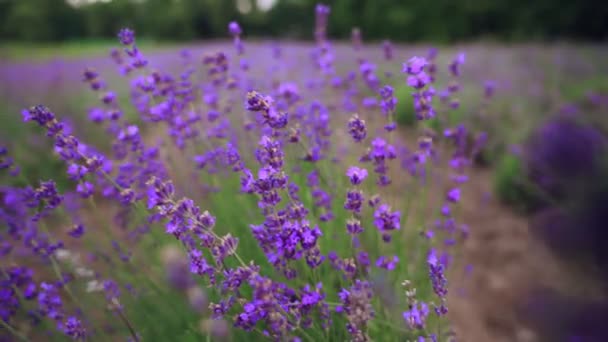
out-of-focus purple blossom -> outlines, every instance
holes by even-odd
[[[387,115],[395,110],[397,103],[397,99],[394,95],[394,90],[390,85],[386,85],[379,90],[382,100],[380,105],[384,114]]]
[[[377,176],[376,186],[391,185],[389,166],[397,156],[419,168],[424,161],[437,158],[430,135],[418,145],[419,150],[405,151],[389,132],[397,129],[392,117],[397,103],[392,86],[380,84],[381,67],[369,60],[358,59],[358,67],[340,76],[334,65],[340,56],[327,39],[329,7],[321,4],[316,7],[315,48],[312,57],[316,69],[309,79],[291,83],[278,78],[287,65],[277,62],[264,80],[254,78],[244,57],[230,60],[228,53],[220,52],[202,57],[206,73],[199,79],[193,54],[183,51],[178,75],[167,74],[159,64],[152,68],[135,45],[134,31],[123,29],[118,36],[124,48],[110,53],[118,68],[131,74],[131,102],[146,125],[136,126],[123,116],[127,109],[96,71],[86,70],[83,78],[99,97],[100,107],[89,111],[91,121],[102,124],[110,135],[113,158],[106,158],[74,136],[69,124],[60,122],[46,107],[36,106],[24,112],[24,120],[38,122],[54,140],[56,152],[65,160],[73,196],[91,197],[95,191],[120,207],[115,222],[125,232],[129,240],[112,240],[112,246],[126,266],[132,267],[130,248],[141,239],[141,235],[159,225],[186,250],[180,262],[164,262],[170,286],[185,296],[195,311],[204,315],[208,299],[193,279],[202,277],[219,299],[210,305],[209,315],[224,330],[216,335],[208,325],[204,333],[219,339],[228,338],[227,322],[247,331],[260,329],[270,339],[299,341],[300,330],[313,329],[318,320],[323,330],[331,327],[330,303],[326,303],[322,283],[306,284],[311,268],[324,274],[322,265],[327,257],[343,281],[336,312],[346,318],[346,328],[354,341],[370,341],[368,323],[375,315],[372,304],[377,285],[371,282],[372,263],[385,270],[397,270],[398,256],[380,256],[370,250],[363,225],[372,220],[384,242],[399,238],[390,234],[401,226],[401,212],[392,210],[378,195],[369,197],[360,186],[371,171]],[[241,177],[241,190],[257,201],[259,221],[248,225],[254,238],[274,273],[263,275],[260,267],[236,254],[240,237],[214,231],[215,217],[198,207],[194,198],[182,197],[201,190],[210,198],[231,188],[231,183],[210,184],[204,176],[202,188],[189,186],[187,175],[174,187],[164,167],[165,143],[180,149],[180,154],[195,150],[194,163],[213,177],[228,176],[231,169]],[[346,173],[352,186],[346,190],[344,208],[351,217],[337,224],[347,231],[333,230],[331,222],[342,182],[326,172],[326,162],[338,165],[352,161],[347,154],[351,146],[334,146],[336,123],[343,107],[351,113],[364,108],[380,108],[385,116],[372,126],[378,129],[370,143],[352,148],[363,151],[359,161],[369,163],[367,168],[350,167]],[[417,119],[434,118],[433,100],[434,94],[435,56],[430,54],[428,60],[416,56],[403,65],[408,84],[414,88],[413,98]],[[37,297],[49,309],[58,297],[54,316],[64,333],[76,339],[85,339],[84,323],[92,323],[64,312],[61,303],[65,278],[52,286],[39,286],[29,280],[18,286],[28,299]],[[41,184],[41,188],[25,190],[18,194],[1,193],[0,219],[15,208],[26,219],[44,205],[48,211],[63,202],[55,186]],[[62,244],[37,231],[38,220],[10,221],[8,238],[0,235],[0,255],[21,250],[13,241],[25,241],[37,254],[48,257]],[[442,301],[436,310],[445,315],[443,273],[448,261],[443,255],[440,261],[428,260],[433,288]],[[142,291],[127,284],[105,281],[102,287],[111,308],[122,314],[118,297],[123,286],[135,297]],[[410,328],[423,327],[429,308],[408,298],[409,309],[403,316]],[[4,283],[0,290],[0,318],[11,317],[17,312],[19,302],[16,293],[4,290]],[[367,139],[367,124],[355,113],[347,123],[348,134],[358,143]],[[147,123],[166,126],[169,139],[147,148]],[[324,248],[343,233],[352,247],[348,255],[326,254]],[[65,233],[77,239],[84,234],[84,225],[76,210],[67,210],[74,223]],[[452,234],[459,228],[448,205],[444,205],[442,228]],[[240,25],[233,21],[227,28],[234,37],[237,55],[243,54]],[[449,170],[454,181],[465,178],[463,165]],[[245,116],[241,126],[237,110],[246,91]],[[385,59],[393,59],[393,46],[387,41],[383,45]],[[326,97],[327,91],[344,93],[337,104]],[[359,50],[361,43],[360,31],[353,30],[353,46]],[[136,210],[144,200],[150,212],[140,217]],[[242,136],[238,130],[243,127],[255,137]],[[301,159],[290,154],[303,146]],[[460,130],[448,139],[457,143]],[[232,70],[232,65],[240,65],[242,70]],[[410,172],[417,177],[429,174]],[[20,207],[9,205],[18,200]],[[371,208],[363,208],[365,199]],[[99,284],[90,286],[99,292]],[[281,53],[273,52],[276,61]],[[105,256],[96,252],[99,261]],[[305,185],[298,183],[307,176]],[[454,101],[450,94],[446,101]]]
[[[69,235],[74,238],[79,238],[83,236],[85,232],[85,229],[83,224],[77,224],[73,226],[68,232]]]
[[[419,302],[414,304],[408,311],[403,312],[403,317],[406,323],[410,328],[415,329],[424,329],[425,327],[427,318],[429,314],[429,308],[427,304],[423,302]]]
[[[94,122],[96,123],[100,123],[104,121],[105,120],[107,115],[106,114],[104,110],[99,108],[92,108],[89,112],[89,119]]]
[[[346,175],[348,176],[350,181],[352,185],[357,185],[361,184],[366,177],[367,177],[368,173],[366,169],[357,167],[355,166],[351,166],[347,171]]]
[[[0,170],[5,169],[10,169],[13,165],[13,161],[12,157],[8,156],[8,151],[6,147],[2,146],[0,146]]]
[[[386,204],[383,204],[378,207],[374,213],[374,223],[379,230],[383,232],[385,231],[398,230],[400,229],[401,214],[399,211],[391,212],[391,208]]]
[[[460,51],[452,61],[449,66],[449,69],[452,75],[456,77],[461,75],[460,74],[460,68],[465,62],[465,53]]]
[[[135,39],[135,35],[134,31],[128,28],[124,28],[119,31],[118,36],[120,43],[124,45],[131,45],[134,43]]]
[[[358,115],[354,114],[348,121],[348,129],[349,133],[357,143],[361,141],[367,136],[367,130],[366,125],[364,120],[360,119]]]
[[[84,340],[86,336],[86,330],[82,322],[76,317],[70,316],[64,322],[60,324],[60,328],[66,335],[70,337],[74,340]]]
[[[242,31],[240,25],[235,21],[233,21],[229,23],[228,28],[230,34],[234,36],[238,36],[242,34]]]
[[[396,256],[389,257],[381,256],[377,259],[376,263],[376,267],[385,269],[390,271],[394,270],[396,266],[400,259]]]
[[[429,75],[423,71],[416,74],[408,76],[406,81],[409,86],[418,90],[422,89],[423,88],[431,82],[431,79]]]
[[[329,6],[324,4],[318,3],[315,8],[315,38],[319,44],[320,43],[324,42],[326,38],[326,34],[328,19],[331,10]]]
[[[348,219],[346,226],[347,226],[347,230],[349,234],[354,235],[359,234],[363,232],[363,228],[360,221],[359,220],[351,219],[349,221]]]
[[[484,95],[486,99],[492,98],[494,94],[497,87],[497,82],[490,80],[488,80],[483,83],[484,91]]]
[[[269,111],[271,106],[273,102],[272,98],[268,96],[265,96],[255,91],[247,92],[247,97],[246,108],[247,110],[256,112],[260,112],[264,111],[265,112]]]
[[[91,197],[94,191],[94,185],[89,182],[85,181],[78,184],[76,190],[81,196],[83,198],[87,198]]]
[[[403,64],[402,72],[412,76],[417,75],[423,72],[424,68],[428,65],[428,61],[423,57],[419,57],[415,56],[411,58],[407,61],[407,62]]]
[[[461,196],[461,192],[460,188],[454,188],[450,190],[449,190],[446,196],[447,200],[451,202],[456,203],[460,201]]]
[[[431,250],[428,255],[427,260],[428,265],[429,269],[429,275],[433,288],[434,293],[440,298],[441,304],[435,308],[436,313],[440,316],[447,314],[447,308],[445,305],[445,298],[447,294],[447,280],[445,276],[444,269],[445,266],[442,264],[438,258],[435,250]]]
[[[354,213],[360,213],[363,203],[364,199],[362,191],[358,190],[351,190],[347,192],[346,201],[344,205],[345,209],[353,212]]]
[[[366,333],[367,322],[374,318],[375,312],[371,304],[373,293],[372,287],[369,282],[357,279],[351,287],[347,289],[342,289],[339,294],[340,300],[343,305],[336,307],[336,311],[345,315],[348,321],[346,327],[353,341],[368,341],[369,339]]]
[[[394,49],[392,44],[391,41],[387,40],[385,40],[382,45],[384,54],[384,58],[389,61],[393,59],[393,51]]]
[[[37,297],[39,309],[41,314],[50,318],[56,321],[61,321],[63,318],[63,303],[60,296],[56,285],[50,283],[42,282],[40,285],[40,289]]]

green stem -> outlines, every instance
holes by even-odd
[[[58,279],[58,280],[63,282],[63,278],[60,266],[56,259],[54,255],[50,255],[50,258],[53,270]],[[82,307],[76,297],[71,290],[67,283],[63,285],[65,289],[67,294],[69,295],[70,299],[80,307]],[[52,236],[49,230],[43,222],[40,222],[40,226],[45,233],[49,236],[49,240],[51,240],[51,236]]]
[[[406,329],[401,328],[395,325],[390,322],[382,320],[374,320],[373,322],[381,324],[391,328],[404,333],[407,333],[412,332]]]
[[[1,325],[7,329],[8,331],[19,339],[23,341],[30,341],[26,336],[18,331],[9,324],[3,320],[1,318],[0,321],[0,325]]]
[[[135,342],[139,342],[139,339],[132,325],[125,315],[124,314],[121,309],[119,309],[119,308],[115,310],[120,318],[127,327],[129,331]]]
[[[310,341],[313,342],[316,340],[314,339],[307,333],[306,333],[304,329],[300,328],[298,329],[305,338]]]

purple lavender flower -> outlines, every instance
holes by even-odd
[[[382,109],[382,110],[385,115],[393,112],[395,109],[397,103],[397,99],[394,96],[394,91],[392,87],[388,85],[385,85],[385,86],[381,88],[379,92],[382,98],[381,104],[380,105]]]
[[[233,237],[230,233],[220,238],[218,244],[212,248],[212,254],[215,260],[218,265],[222,264],[224,259],[229,256],[235,254],[238,244],[238,239]]]
[[[403,317],[406,323],[410,328],[415,329],[424,329],[426,324],[426,320],[429,314],[429,309],[427,304],[423,302],[419,302],[421,303],[416,303],[412,305],[410,310],[403,312]]]
[[[60,296],[56,285],[50,283],[42,282],[40,285],[40,290],[38,294],[38,303],[39,309],[41,314],[50,318],[56,321],[61,321],[63,317],[63,303]]]
[[[354,235],[359,234],[363,232],[363,228],[360,221],[355,219],[349,219],[346,224],[348,233],[352,235]]]
[[[228,28],[229,31],[232,36],[240,36],[242,33],[241,27],[240,26],[237,22],[233,21],[229,23]]]
[[[374,223],[379,230],[385,232],[383,231],[399,230],[400,228],[401,213],[399,211],[391,212],[391,208],[386,204],[381,204],[376,210],[374,214]]]
[[[348,129],[349,133],[357,143],[361,141],[367,136],[367,131],[365,121],[359,118],[358,114],[354,114],[348,122]]]
[[[92,122],[99,123],[103,122],[106,118],[107,116],[103,109],[98,108],[94,108],[89,111],[89,118]]]
[[[465,59],[465,53],[461,52],[462,53],[459,53],[449,65],[449,69],[453,76],[460,76],[460,66],[464,65]]]
[[[77,317],[71,316],[66,319],[60,326],[60,330],[61,330],[68,336],[75,340],[84,340],[86,334],[86,330],[83,324]]]
[[[368,341],[369,337],[366,334],[367,322],[374,318],[375,314],[374,310],[371,304],[373,293],[371,283],[357,279],[351,287],[347,289],[342,289],[339,294],[342,305],[335,308],[338,313],[343,312],[347,319],[346,328],[352,337],[353,341]]]
[[[385,269],[390,271],[395,269],[397,262],[398,264],[399,258],[396,256],[389,257],[381,256],[377,259],[376,263],[376,267]]]
[[[4,281],[0,287],[0,319],[6,321],[10,321],[11,317],[15,315],[20,306],[19,299],[17,294],[11,286],[10,282]]]
[[[109,136],[112,158],[106,158],[83,141],[77,140],[68,122],[61,122],[46,107],[36,106],[23,112],[24,121],[33,121],[45,129],[57,154],[66,162],[70,196],[80,203],[95,192],[118,206],[115,224],[124,230],[126,240],[112,240],[111,246],[125,263],[106,260],[110,267],[138,267],[130,252],[150,229],[161,225],[185,250],[182,259],[165,263],[169,285],[183,295],[197,312],[204,315],[208,298],[194,279],[203,280],[218,301],[209,305],[209,314],[222,332],[215,333],[209,320],[204,325],[205,334],[220,339],[228,337],[228,322],[247,331],[256,330],[275,341],[298,341],[306,329],[330,329],[332,316],[340,315],[353,341],[371,341],[374,297],[378,285],[369,281],[370,274],[399,269],[397,256],[379,256],[362,233],[370,218],[362,214],[366,199],[373,213],[373,222],[385,243],[399,237],[392,232],[400,229],[401,213],[390,208],[378,195],[364,194],[362,184],[371,171],[378,186],[391,185],[390,162],[399,156],[411,175],[425,181],[430,174],[419,166],[427,160],[433,161],[441,156],[433,148],[433,135],[426,134],[413,152],[401,147],[391,132],[397,128],[392,116],[397,103],[392,85],[381,85],[382,66],[361,57],[356,68],[340,75],[334,65],[339,59],[327,37],[329,7],[321,4],[316,6],[314,69],[307,80],[289,81],[279,78],[287,66],[275,47],[273,62],[264,80],[248,70],[257,67],[241,57],[231,61],[227,53],[219,52],[202,57],[206,75],[198,75],[194,55],[183,51],[176,75],[163,71],[164,65],[150,66],[136,45],[134,31],[123,28],[118,35],[123,48],[113,50],[110,56],[131,84],[130,99],[143,125],[134,125],[124,115],[123,102],[95,70],[85,70],[83,79],[99,98],[99,107],[89,110],[90,121],[101,124]],[[8,230],[0,235],[0,253],[18,261],[18,253],[33,253],[47,258],[63,245],[40,231],[38,225],[65,200],[54,182],[42,182],[39,187],[7,191],[0,186],[0,219],[7,221]],[[77,340],[88,339],[88,319],[65,311],[61,299],[68,300],[67,278],[38,285],[29,277],[17,278],[9,268],[10,285],[0,281],[0,318],[12,321],[22,304],[14,288],[21,290],[26,299],[38,298],[39,313],[55,323],[63,333]],[[215,231],[216,218],[196,205],[196,198],[183,197],[190,193],[203,195],[206,203],[239,188],[229,180],[232,172],[238,172],[242,192],[252,195],[237,202],[247,205],[250,196],[260,220],[247,226],[269,264],[262,268],[236,254],[243,237]],[[434,118],[435,57],[431,51],[428,58],[414,57],[403,65],[407,85],[414,88],[412,96],[417,119]],[[381,118],[370,117],[378,130],[365,146],[350,146],[335,135],[341,109],[351,114],[362,108],[381,109]],[[352,166],[345,172],[352,186],[345,188],[344,209],[351,212],[345,223],[346,232],[332,229],[333,211],[341,182],[330,171],[358,158],[367,168]],[[176,173],[181,181],[174,186],[165,167],[164,153],[177,146],[177,156],[196,150],[190,157],[203,172],[192,172],[192,177],[204,184],[188,184],[190,173]],[[444,274],[450,258],[429,255],[427,263],[434,293],[440,298],[434,310],[444,316],[447,287]],[[91,289],[104,292],[111,308],[124,315],[118,298],[123,287],[136,298],[144,288],[108,280],[97,284],[90,278]],[[321,264],[327,259],[336,272],[340,304],[331,316],[323,283],[307,284],[308,280],[327,274]],[[466,131],[458,127],[445,139],[458,145],[450,161],[450,179],[457,183],[466,180],[464,159],[469,159],[460,146]],[[450,191],[441,212],[441,228],[451,234],[460,233],[460,225],[450,206],[461,199],[458,187]],[[429,306],[408,296],[408,310],[402,314],[409,329],[423,329]],[[345,126],[356,143],[367,139],[367,123],[354,113]],[[64,231],[73,238],[81,238],[86,230],[78,210],[65,205],[73,225]],[[166,126],[168,138],[151,147],[147,145],[148,125]],[[237,55],[243,55],[242,28],[234,21],[227,28],[233,37]],[[343,237],[352,248],[327,253],[323,248]],[[459,86],[456,82],[446,90],[445,105],[456,103],[453,94]],[[360,30],[352,29],[354,49],[362,47]],[[393,59],[393,44],[383,43],[384,59]],[[0,168],[8,167],[4,152],[0,147]],[[102,262],[106,250],[94,250],[95,257]],[[245,113],[237,110],[246,92]],[[137,211],[145,200],[149,214]],[[231,231],[219,218],[217,222],[224,232]],[[347,156],[350,147],[364,155]],[[304,147],[303,157],[292,156]],[[433,230],[423,228],[430,240]],[[462,63],[457,57],[456,73]],[[68,309],[77,303],[65,303]]]
[[[428,265],[429,269],[429,276],[435,293],[442,301],[439,307],[436,307],[436,313],[441,316],[447,314],[447,308],[445,305],[444,301],[447,294],[447,280],[444,273],[444,266],[439,260],[435,251],[436,250],[431,250],[428,255],[427,260]]]
[[[119,31],[118,36],[120,43],[124,45],[131,45],[134,43],[135,39],[135,35],[134,31],[128,28],[124,28]]]
[[[389,61],[393,59],[393,46],[390,40],[384,40],[382,46],[383,46],[384,58]]]
[[[22,112],[22,114],[24,121],[33,121],[37,122],[41,126],[46,127],[49,131],[49,136],[53,136],[62,130],[63,128],[62,124],[57,122],[55,115],[47,108],[43,106],[39,105],[31,108]]]
[[[413,76],[413,75],[417,75],[423,72],[424,68],[428,65],[428,61],[423,57],[419,57],[415,56],[411,58],[410,58],[407,63],[403,63],[403,67],[402,72]]]
[[[353,212],[354,213],[360,213],[363,203],[364,199],[362,191],[358,190],[351,190],[347,192],[346,201],[344,205],[345,209]]]
[[[446,196],[448,201],[455,203],[459,202],[461,197],[461,193],[460,188],[453,188],[448,192]]]
[[[366,177],[367,177],[368,173],[366,169],[360,168],[355,166],[351,166],[347,171],[346,175],[349,177],[351,184],[356,185],[357,185],[361,184]]]
[[[283,165],[284,154],[280,142],[276,141],[271,138],[267,136],[262,136],[259,143],[260,148],[256,150],[256,157],[259,163],[264,166],[268,165],[276,170],[280,170]]]
[[[88,198],[92,196],[94,189],[94,185],[89,182],[85,182],[78,183],[76,190],[81,196],[83,198]]]
[[[265,96],[255,91],[251,91],[247,93],[246,110],[257,112],[265,111],[265,112],[269,111],[273,101],[271,97]]]
[[[486,80],[483,85],[484,89],[484,97],[489,99],[489,98],[493,97],[494,94],[497,86],[497,83],[496,82],[491,80]]]
[[[39,187],[35,191],[35,198],[40,201],[44,201],[46,204],[46,208],[53,209],[57,207],[63,200],[63,196],[60,195],[54,181],[47,181],[45,182],[41,182]]]
[[[73,226],[68,232],[69,235],[74,238],[79,238],[83,236],[85,231],[84,226],[83,224],[77,224]]]
[[[409,86],[419,90],[423,88],[428,84],[432,81],[431,80],[430,76],[426,73],[422,71],[416,74],[408,76],[407,79],[407,83]]]
[[[205,275],[212,276],[215,271],[213,267],[208,264],[205,258],[200,250],[192,250],[190,253],[190,272],[194,274],[201,275]]]
[[[414,107],[416,114],[417,118],[421,120],[425,119],[429,119],[435,117],[435,111],[432,105],[433,98],[435,95],[435,91],[432,86],[427,89],[417,92],[412,95],[414,100]]]

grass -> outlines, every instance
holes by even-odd
[[[76,41],[68,41],[56,43],[0,42],[0,61],[4,60],[11,61],[39,61],[53,59],[70,59],[88,57],[95,57],[107,55],[111,48],[115,48],[117,45],[115,40],[80,40]],[[139,48],[148,52],[152,52],[171,48],[177,45],[176,43],[142,39],[137,41]]]

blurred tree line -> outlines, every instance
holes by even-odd
[[[248,36],[269,36],[308,39],[312,37],[315,0],[275,0],[271,9],[262,9],[258,0],[0,0],[0,40],[53,41],[73,39],[114,37],[118,29],[125,26],[133,27],[142,36],[159,39],[182,40],[227,37],[227,23],[231,20],[239,20]],[[445,42],[481,38],[508,40],[521,40],[562,38],[599,40],[608,37],[608,2],[601,0],[560,1],[554,0],[439,0],[428,1],[414,0],[325,0],[331,6],[330,35],[337,38],[348,38],[353,26],[361,27],[364,39],[373,40],[388,38],[398,41],[432,40]]]

